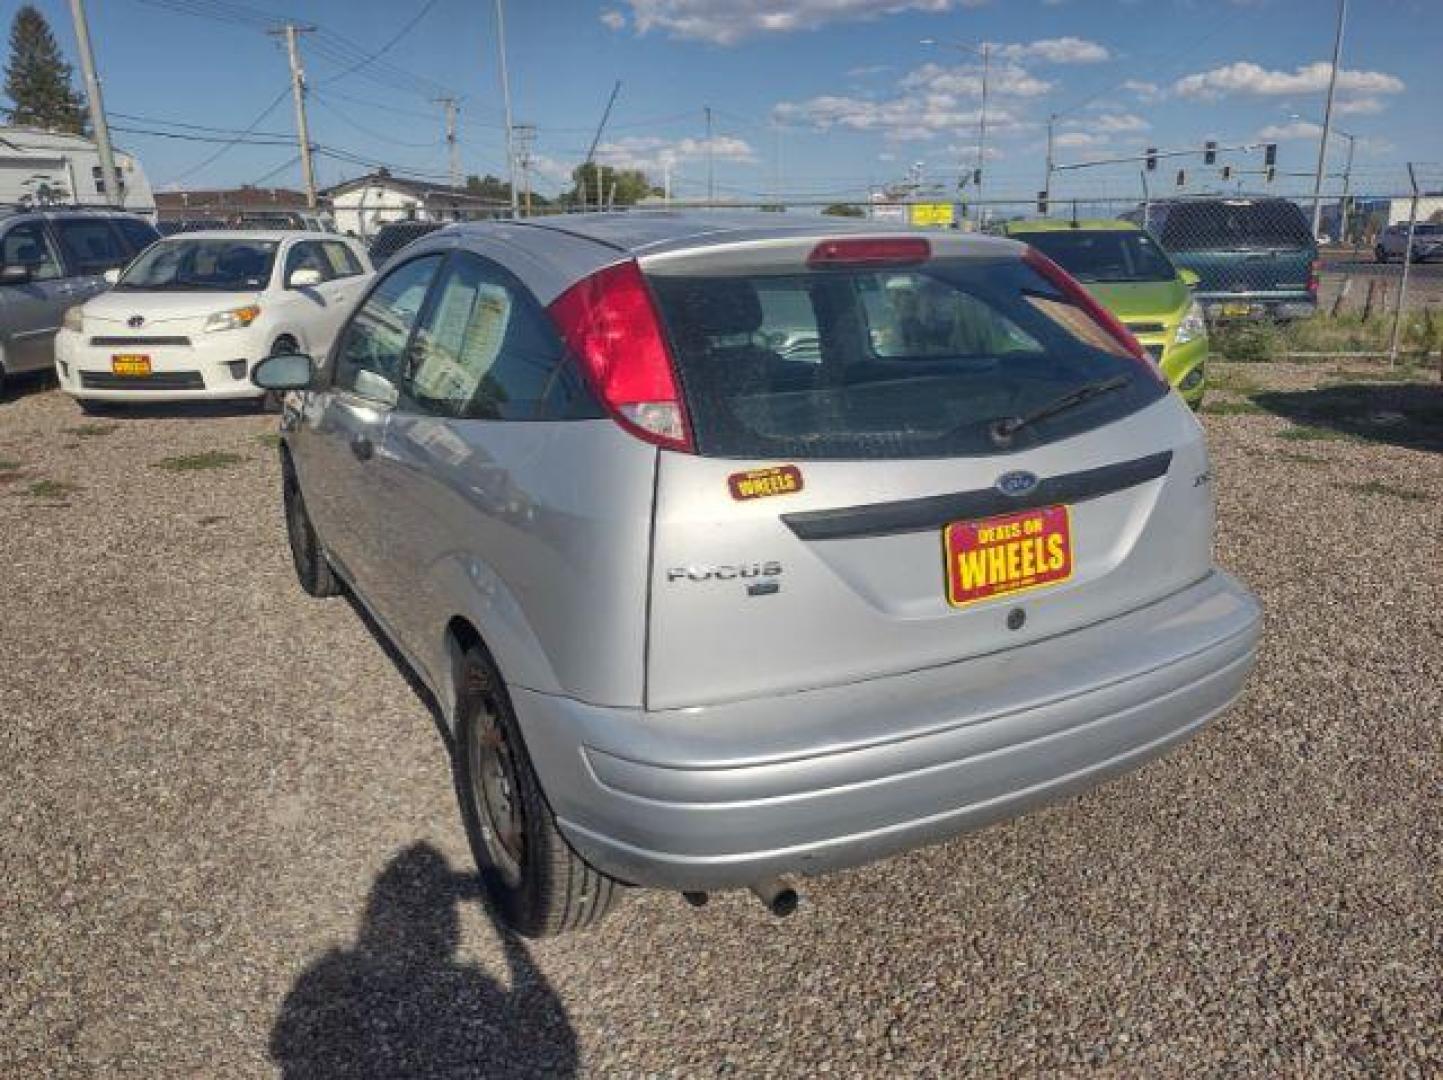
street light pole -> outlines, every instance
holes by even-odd
[[[514,220],[519,214],[519,202],[511,95],[506,55],[503,4],[503,0],[495,0],[495,8],[498,54],[499,54],[499,73],[502,84],[505,116],[511,215]]]
[[[106,203],[115,206],[124,205],[124,194],[120,188],[118,172],[116,168],[103,101],[100,79],[96,70],[83,0],[69,0],[87,94],[90,115],[95,134]],[[73,193],[80,202],[80,191]]]
[[[1328,146],[1331,131],[1334,100],[1341,55],[1347,0],[1339,0],[1332,62],[1325,109],[1323,128],[1320,140],[1313,196],[1312,217],[1312,232],[1315,237],[1319,232],[1321,213],[1321,198]]]
[[[1059,114],[1053,113],[1048,116],[1047,127],[1045,179],[1043,189],[1050,201],[1051,178],[1054,166],[1054,130]]]

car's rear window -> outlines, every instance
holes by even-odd
[[[939,457],[998,453],[989,432],[994,421],[1025,414],[1083,386],[1119,375],[1131,376],[1128,386],[1029,426],[1014,442],[1016,449],[1069,436],[1114,420],[1161,397],[1166,389],[1091,318],[1021,260],[1008,258],[933,261],[919,267],[713,277],[656,275],[650,279],[671,340],[699,453],[714,456],[814,459]]]
[[[1306,248],[1312,246],[1314,242],[1307,220],[1296,204],[1283,200],[1256,201],[1246,200],[1220,200],[1215,202],[1184,203],[1172,206],[1167,211],[1161,241],[1168,251],[1216,250],[1250,250],[1276,248]]]
[[[1130,230],[1078,230],[1025,232],[1017,237],[1042,251],[1080,281],[1094,283],[1160,282],[1175,280],[1176,270],[1155,241],[1146,233]]]

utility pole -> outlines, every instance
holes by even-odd
[[[980,205],[982,199],[987,121],[988,92],[990,54],[990,43],[984,42],[981,46],[982,69],[981,96],[979,119],[977,178],[977,200]],[[980,220],[986,220],[986,209],[979,206]]]
[[[1054,128],[1058,117],[1058,113],[1051,113],[1047,121],[1046,155],[1044,189],[1048,197],[1050,205],[1051,185],[1051,178],[1054,166]]]
[[[711,106],[705,106],[707,158],[707,199],[710,204],[715,201],[714,155],[712,111]]]
[[[284,36],[291,72],[292,88],[303,177],[306,190],[308,208],[314,209],[317,205],[317,191],[305,103],[305,78],[299,54],[298,34],[316,30],[315,26],[288,23],[279,29],[267,32],[273,36]]]
[[[83,0],[70,0],[70,4],[87,93],[89,113],[95,134],[106,203],[121,207],[125,201],[115,163],[103,101],[100,79],[96,71]]]
[[[521,174],[525,213],[529,217],[532,211],[532,186],[531,182],[532,148],[537,128],[532,124],[518,124],[514,127],[517,152],[518,164]]]
[[[457,135],[457,123],[458,101],[452,97],[440,97],[433,99],[433,103],[442,105],[445,113],[446,141],[448,148],[450,181],[453,188],[460,188],[462,184],[462,173]]]
[[[518,217],[519,205],[511,96],[506,55],[503,0],[495,0],[495,8],[499,70],[503,93],[506,130],[506,143],[510,188],[510,201],[512,217]]]
[[[1312,213],[1312,232],[1315,237],[1319,233],[1321,213],[1321,191],[1325,172],[1326,158],[1332,125],[1332,115],[1340,62],[1346,12],[1347,0],[1339,0],[1331,70],[1326,101],[1323,128],[1320,139],[1314,186]]]

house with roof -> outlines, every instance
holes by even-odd
[[[329,199],[338,231],[366,240],[372,238],[384,225],[392,222],[412,220],[440,222],[471,220],[495,216],[509,212],[509,205],[501,201],[480,196],[462,188],[394,175],[384,169],[328,188],[323,194]]]

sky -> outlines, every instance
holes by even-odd
[[[504,13],[515,122],[535,125],[532,174],[537,191],[555,192],[584,155],[614,83],[622,84],[597,157],[604,163],[645,169],[658,185],[669,174],[676,198],[705,196],[709,107],[715,192],[726,198],[855,199],[912,173],[949,191],[977,164],[982,44],[989,50],[985,195],[1028,195],[1043,183],[1048,116],[1055,114],[1055,160],[1063,165],[1138,155],[1146,147],[1191,150],[1214,138],[1224,147],[1276,141],[1280,185],[1303,191],[1315,166],[1336,14],[1333,0],[789,0],[509,0]],[[297,186],[300,182],[285,48],[266,28],[286,19],[316,27],[299,38],[309,85],[309,119],[323,187],[384,163],[395,172],[444,181],[448,167],[441,96],[459,98],[458,144],[464,172],[505,175],[505,128],[493,3],[485,0],[90,0],[91,30],[116,143],[139,156],[156,190],[243,184]],[[1355,138],[1352,191],[1406,191],[1405,161],[1426,162],[1422,174],[1443,184],[1443,131],[1435,115],[1443,94],[1443,0],[1352,0],[1347,21],[1334,125]],[[1053,192],[1134,196],[1142,182],[1138,163],[1061,172]],[[1190,157],[1165,160],[1150,183],[1172,189],[1181,167],[1189,190],[1207,189],[1217,174]],[[37,0],[71,59],[75,57],[73,29],[65,0]],[[1262,169],[1260,150],[1223,153],[1239,171]],[[1333,139],[1329,168],[1336,191],[1349,141]]]

